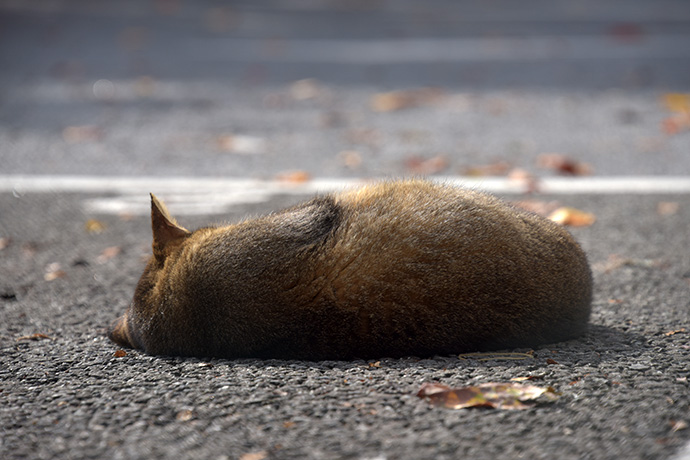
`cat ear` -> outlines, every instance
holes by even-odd
[[[153,239],[153,248],[154,256],[160,261],[164,260],[164,250],[170,243],[185,238],[191,234],[189,231],[177,224],[174,218],[172,218],[164,204],[155,197],[155,195],[151,194],[151,216]]]

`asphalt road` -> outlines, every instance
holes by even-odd
[[[105,336],[105,327],[126,308],[150,247],[150,227],[138,204],[147,198],[105,189],[107,177],[169,177],[287,179],[286,194],[175,191],[172,181],[162,194],[187,228],[259,214],[305,199],[289,183],[322,178],[367,178],[416,174],[461,175],[479,171],[545,177],[559,174],[539,160],[544,153],[561,153],[588,168],[592,178],[650,175],[658,179],[690,175],[689,131],[666,95],[690,92],[690,7],[685,1],[557,2],[393,2],[287,1],[215,3],[168,0],[41,2],[0,1],[0,323],[0,458],[208,458],[212,459],[311,458],[393,459],[436,458],[690,459],[690,255],[690,194],[506,194],[509,200],[555,201],[593,213],[598,219],[592,226],[571,229],[588,254],[596,281],[592,326],[585,338],[538,348],[531,359],[483,361],[452,356],[336,362],[182,359],[151,357],[129,349],[123,357]],[[424,382],[440,382],[454,387],[530,376],[534,385],[552,386],[561,394],[556,401],[523,411],[439,409],[414,396]],[[69,174],[103,181],[105,188],[72,193],[7,187],[18,174],[56,180]],[[414,89],[380,102],[378,93]]]
[[[0,368],[2,437],[0,456],[7,458],[237,458],[254,452],[272,458],[496,458],[629,459],[669,458],[688,438],[688,430],[690,355],[688,344],[690,262],[684,249],[690,246],[689,223],[690,196],[597,196],[545,197],[595,213],[599,219],[592,227],[573,229],[593,264],[596,284],[591,330],[584,338],[540,348],[528,360],[462,360],[454,356],[338,362],[182,359],[152,357],[133,350],[116,358],[117,348],[105,336],[105,327],[125,309],[149,248],[150,228],[145,216],[123,221],[122,217],[84,214],[81,204],[89,195],[1,194],[2,232],[12,238],[0,257],[2,311]],[[433,407],[414,395],[425,381],[459,386],[534,376],[532,384],[553,387],[562,394],[556,402],[524,411],[452,410]],[[240,209],[225,218],[233,220],[295,201],[297,196]],[[219,216],[186,216],[180,222],[191,228],[218,220]],[[657,212],[658,202],[678,202],[681,211],[661,218]],[[101,233],[88,233],[84,224],[93,217],[107,226]]]

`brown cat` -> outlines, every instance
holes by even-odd
[[[356,190],[315,198],[305,203],[270,215],[228,226],[201,228],[191,233],[177,224],[164,207],[152,194],[153,255],[140,279],[131,305],[110,331],[110,339],[121,345],[160,355],[333,359],[416,356],[531,346],[574,338],[585,332],[590,312],[592,278],[585,254],[567,231],[547,219],[512,207],[491,196],[469,190],[417,180],[378,183]]]

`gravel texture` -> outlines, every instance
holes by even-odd
[[[105,337],[106,326],[125,309],[150,247],[150,231],[147,219],[83,214],[81,204],[87,195],[1,194],[0,199],[0,238],[9,238],[0,252],[0,306],[3,318],[0,328],[0,419],[2,426],[0,457],[9,459],[88,458],[138,459],[163,458],[255,459],[260,458],[310,458],[397,459],[410,458],[667,459],[689,439],[690,313],[690,233],[690,196],[585,196],[556,198],[562,203],[596,213],[598,220],[592,227],[572,229],[592,262],[596,285],[591,329],[583,338],[534,350],[534,359],[484,361],[447,356],[323,362],[157,358],[132,350],[117,358],[118,348]],[[453,386],[506,381],[525,376],[539,377],[530,383],[553,387],[562,394],[556,402],[521,411],[476,409],[452,410],[433,407],[414,395],[424,382],[438,382]],[[223,218],[230,221],[287,205],[294,197],[236,210]],[[181,217],[180,222],[189,228],[220,220],[219,216]],[[678,202],[678,212],[662,217],[657,214],[657,204],[666,201]],[[97,219],[106,226],[100,234],[85,231],[86,220]],[[105,248],[122,248],[114,257],[103,256]],[[49,281],[45,277],[59,268],[65,275]]]

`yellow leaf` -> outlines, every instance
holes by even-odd
[[[106,228],[106,225],[102,222],[98,220],[94,219],[88,219],[85,224],[85,228],[88,233],[99,233],[103,232]]]
[[[553,387],[540,387],[515,383],[488,383],[475,386],[452,388],[445,385],[424,383],[416,395],[425,399],[434,405],[452,409],[458,409],[474,407],[486,407],[511,410],[525,409],[532,406],[540,401],[552,401],[558,398]]]
[[[239,460],[261,460],[265,459],[268,455],[268,451],[256,451],[258,452],[253,452],[242,454],[239,458]]]
[[[673,112],[690,112],[690,94],[678,93],[668,93],[663,95],[662,100],[665,107],[669,110]]]
[[[549,219],[559,224],[566,226],[576,226],[574,227],[589,226],[591,225],[597,220],[595,215],[584,211],[569,207],[562,207],[557,209],[549,215]]]

